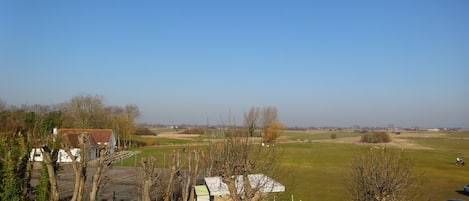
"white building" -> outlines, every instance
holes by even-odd
[[[108,150],[106,154],[111,154],[115,152],[116,148],[116,141],[115,136],[112,130],[113,129],[54,129],[53,134],[57,135],[61,135],[63,142],[68,144],[71,147],[70,150],[73,155],[77,157],[77,161],[80,161],[80,147],[79,143],[78,136],[83,133],[89,133],[91,137],[90,139],[89,146],[90,147],[88,155],[88,159],[92,160],[99,157],[100,151],[99,151],[101,146],[107,146]],[[31,151],[30,160],[39,161],[43,161],[42,148],[35,148]],[[67,153],[63,150],[59,150],[58,157],[58,162],[72,162],[72,160]]]

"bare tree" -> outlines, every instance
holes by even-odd
[[[175,181],[176,177],[179,177],[181,173],[181,163],[180,152],[174,151],[173,150],[172,159],[172,163],[170,171],[170,174],[166,188],[163,196],[164,200],[165,201],[170,201],[171,198],[176,190],[175,185],[176,187],[176,183]]]
[[[261,115],[262,113],[262,128],[264,129],[264,133],[267,129],[273,122],[278,121],[278,111],[276,107],[272,106],[266,106],[268,107],[263,107],[262,110]]]
[[[107,145],[103,145],[99,147],[99,156],[95,161],[96,166],[95,171],[93,175],[92,186],[89,196],[90,196],[90,201],[94,201],[97,200],[97,197],[104,184],[104,181],[106,177],[106,174],[108,171],[112,166],[112,162],[111,155],[107,155],[107,154],[109,150],[109,146]]]
[[[253,137],[258,125],[260,116],[260,111],[261,111],[259,107],[251,107],[248,112],[249,113],[244,113],[244,123],[246,128],[247,128],[249,136],[252,137]]]
[[[2,111],[6,109],[7,107],[7,106],[6,102],[1,99],[0,100],[0,111]]]
[[[233,127],[227,132],[232,133],[229,135],[222,141],[210,143],[207,149],[208,158],[206,158],[209,169],[209,176],[220,176],[222,180],[228,187],[230,194],[230,198],[235,201],[244,200],[262,200],[265,195],[260,192],[260,190],[264,184],[261,183],[255,186],[250,186],[249,174],[260,173],[267,175],[273,176],[275,172],[277,159],[279,155],[276,147],[263,147],[258,144],[253,144],[249,142],[249,137],[238,134],[240,130]],[[239,191],[235,186],[241,176],[243,183],[243,191]]]
[[[60,137],[57,135],[49,135],[49,139],[42,145],[42,152],[44,164],[46,165],[48,175],[49,183],[50,198],[48,199],[51,201],[57,201],[61,198],[60,197],[58,189],[58,182],[57,184],[58,176],[57,174],[59,166],[57,162],[58,158],[58,154],[60,149]]]
[[[163,172],[164,171],[158,172],[156,169],[156,160],[152,157],[142,159],[141,180],[140,186],[141,186],[142,197],[145,201],[160,197],[165,201],[174,200],[181,200],[185,201],[190,200],[194,200],[194,190],[197,177],[200,175],[203,155],[201,151],[197,149],[189,151],[184,148],[182,152],[174,150],[171,156],[172,160],[170,170]],[[168,174],[162,174],[166,172]]]
[[[187,175],[185,181],[183,182],[182,197],[184,201],[189,200],[194,200],[194,192],[196,180],[199,175],[201,174],[200,167],[202,161],[203,155],[200,150],[193,150],[188,152],[186,151],[185,153],[187,157]]]
[[[157,197],[161,192],[162,190],[162,187],[160,179],[160,173],[157,171],[156,166],[156,160],[155,158],[150,156],[151,157],[146,158],[142,158],[141,162],[142,166],[141,177],[140,182],[142,197],[143,201],[151,201],[154,197],[151,196],[153,195]]]
[[[85,94],[73,97],[69,102],[64,103],[64,108],[68,117],[65,122],[66,125],[70,127],[81,128],[100,128],[104,127],[106,116],[104,113],[103,97],[99,96],[93,96]]]
[[[256,128],[257,129],[259,123],[261,124],[262,132],[265,141],[270,141],[275,140],[279,133],[279,130],[285,126],[278,121],[278,111],[276,107],[272,106],[269,106],[261,108],[257,107],[252,107],[248,112],[244,114],[244,125],[247,129],[248,135],[253,138]]]
[[[124,133],[124,143],[125,143],[127,147],[131,147],[131,135],[135,133],[136,131],[135,121],[141,116],[141,113],[138,107],[138,106],[131,104],[124,106],[124,110],[126,119],[127,126],[125,126]]]
[[[131,135],[135,133],[137,129],[136,130],[135,122],[141,115],[139,108],[135,105],[130,104],[123,107],[112,106],[105,109],[108,111],[108,121],[107,126],[112,128],[116,135],[117,145],[118,148],[127,147],[131,147]]]
[[[414,170],[414,165],[411,159],[404,157],[403,153],[395,150],[391,150],[386,148],[365,150],[352,163],[350,170],[350,174],[346,177],[345,184],[354,201],[414,201],[420,196],[419,191],[419,184],[418,175]]]
[[[71,137],[76,134],[64,134],[64,143],[61,144],[64,150],[71,159],[72,161],[71,165],[72,165],[75,175],[75,182],[73,194],[71,201],[79,201],[84,200],[84,195],[85,185],[87,174],[88,157],[90,146],[90,139],[91,137],[89,133],[82,133],[77,135],[79,147],[80,148],[78,156],[72,153],[73,144],[71,141]]]

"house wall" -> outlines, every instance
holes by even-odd
[[[42,150],[41,148],[33,148],[30,154],[30,161],[34,161],[41,162],[43,161],[43,157]],[[72,160],[65,151],[61,149],[58,154],[58,158],[57,162],[67,163],[68,162],[72,162]],[[97,154],[99,153],[97,149],[95,148],[91,148],[89,153],[88,156],[88,160],[92,160],[96,158],[98,156]],[[71,151],[74,156],[78,156],[77,160],[79,163],[80,159],[80,155],[79,157],[80,149],[78,148],[75,148],[71,149]]]
[[[30,157],[30,161],[36,161],[41,162],[43,161],[43,157],[42,150],[41,148],[34,148],[31,150]]]
[[[72,162],[72,160],[65,151],[61,149],[60,151],[59,149],[58,157],[58,161],[56,162]],[[78,162],[80,161],[80,157],[79,155],[80,149],[76,148],[74,148],[70,150],[73,155],[76,156],[77,156],[77,160]]]
[[[111,154],[115,152],[116,150],[115,151],[116,147],[116,139],[113,131],[112,133],[109,140],[109,145],[110,149],[108,154]]]
[[[65,151],[61,149],[58,154],[58,162],[72,162],[72,160]],[[96,158],[97,158],[99,152],[98,151],[96,148],[90,148],[90,150],[88,154],[88,160],[92,160]],[[77,157],[77,162],[80,162],[81,159],[80,154],[80,149],[78,148],[74,148],[70,150],[73,155]]]

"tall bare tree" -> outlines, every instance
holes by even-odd
[[[156,165],[156,159],[151,156],[146,158],[142,158],[141,162],[142,168],[140,182],[140,184],[142,196],[143,201],[150,201],[154,199],[157,199],[157,196],[161,194],[162,190],[162,187],[160,178],[160,174],[157,170]]]
[[[58,182],[57,184],[58,176],[57,174],[59,166],[57,162],[59,149],[60,145],[56,145],[58,144],[55,142],[60,142],[59,137],[55,135],[51,135],[49,140],[42,147],[42,152],[44,163],[47,169],[47,176],[48,174],[50,192],[49,194],[50,196],[49,200],[52,201],[57,201],[61,198],[60,197],[58,189]]]
[[[6,102],[1,99],[0,100],[0,111],[2,111],[6,109],[7,107],[7,106]]]
[[[187,165],[186,178],[184,182],[183,180],[182,199],[185,200],[194,200],[194,191],[197,177],[201,174],[201,170],[200,167],[202,163],[203,154],[200,150],[196,149],[197,150],[187,151],[184,152],[187,158]]]
[[[103,128],[105,124],[106,118],[105,112],[104,108],[103,97],[97,95],[93,96],[86,94],[75,96],[68,102],[64,103],[64,109],[68,117],[65,122],[66,127],[83,128]]]
[[[104,185],[108,170],[112,167],[112,156],[107,154],[109,150],[109,146],[107,145],[101,145],[99,148],[99,157],[94,161],[95,167],[95,169],[92,180],[92,187],[90,193],[89,192],[90,201],[96,201],[100,191]]]
[[[396,150],[392,150],[385,148],[379,149],[364,150],[352,163],[349,175],[346,177],[345,184],[354,201],[412,201],[417,200],[420,195],[419,192],[419,175],[415,171],[413,161],[403,155],[403,153]]]
[[[85,183],[87,175],[88,157],[90,146],[90,139],[91,137],[89,133],[82,133],[77,136],[78,138],[78,142],[80,150],[78,156],[72,153],[73,143],[71,140],[73,134],[66,134],[63,139],[64,139],[64,143],[62,143],[62,147],[67,154],[71,158],[72,162],[71,165],[73,168],[75,176],[75,182],[73,194],[71,201],[79,201],[84,200]]]
[[[164,201],[170,201],[173,196],[173,195],[177,188],[175,187],[178,183],[174,181],[181,175],[182,160],[181,162],[180,152],[178,152],[174,150],[172,156],[172,166],[171,164],[170,174],[166,188],[163,195]]]
[[[117,145],[118,148],[127,147],[131,147],[131,136],[135,133],[137,129],[136,125],[136,121],[141,115],[139,108],[136,105],[130,104],[124,107],[120,107],[116,106],[108,107],[105,109],[108,111],[109,115],[107,126],[112,128],[116,135]]]
[[[264,133],[272,123],[273,122],[278,121],[278,111],[276,107],[272,106],[266,106],[268,107],[263,107],[261,113],[262,117],[261,122],[262,120],[262,128],[264,129]]]
[[[273,143],[279,136],[282,130],[286,128],[286,126],[278,120],[278,111],[276,107],[272,106],[268,106],[261,109],[254,107],[250,109],[249,113],[245,113],[244,117],[245,121],[245,127],[247,127],[248,132],[251,136],[257,128],[257,123],[260,122],[262,131],[262,137],[265,142],[269,143]]]
[[[244,124],[248,131],[248,135],[251,137],[253,137],[258,125],[260,116],[260,111],[261,111],[259,107],[251,107],[247,113],[244,113]]]
[[[131,147],[131,135],[134,134],[135,134],[137,128],[135,124],[135,122],[141,115],[141,113],[138,107],[138,106],[131,104],[127,104],[129,105],[125,105],[124,109],[125,115],[126,125],[123,130],[124,132],[124,139],[125,139],[124,143],[125,143],[127,147]]]

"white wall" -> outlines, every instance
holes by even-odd
[[[42,150],[41,148],[33,148],[30,154],[30,160],[33,161],[33,160],[39,162],[43,161],[43,157]],[[58,154],[58,161],[56,162],[72,162],[71,158],[68,155],[65,151],[61,149]],[[97,154],[97,152],[96,148],[91,148],[88,156],[88,160],[92,160],[96,158]],[[72,148],[71,151],[73,155],[78,157],[77,159],[78,163],[80,160],[79,151],[81,150],[78,148]]]
[[[42,149],[40,148],[34,148],[31,150],[30,157],[30,161],[43,161]]]

